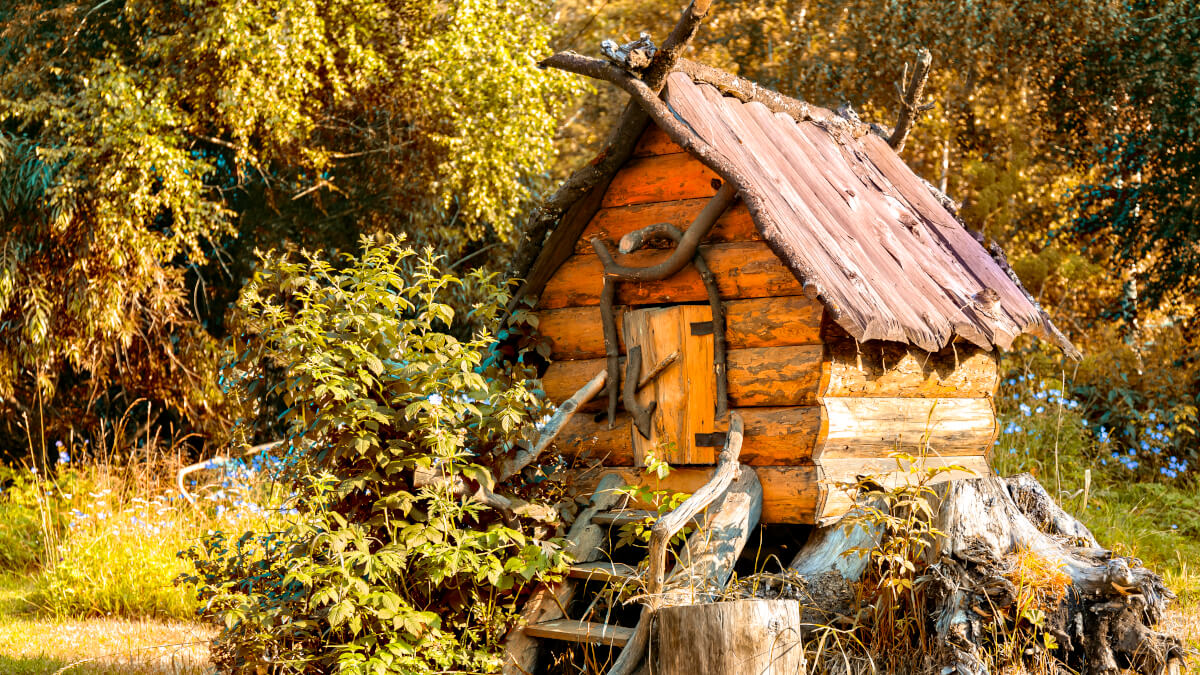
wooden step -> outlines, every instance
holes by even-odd
[[[592,562],[573,564],[568,573],[569,577],[588,581],[611,582],[624,582],[636,577],[637,569],[629,564],[597,561],[599,562]]]
[[[622,647],[630,640],[634,632],[633,628],[624,627],[600,623],[565,619],[559,619],[526,626],[523,632],[530,637]]]
[[[651,524],[659,517],[658,513],[648,510],[624,509],[599,513],[592,517],[592,522],[601,525],[611,525],[619,527],[630,523],[643,521],[647,518],[651,518]],[[700,526],[704,523],[703,515],[697,515],[689,524],[693,526]]]

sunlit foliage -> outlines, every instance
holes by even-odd
[[[446,2],[427,0],[196,2],[42,0],[7,4],[0,12],[0,392],[11,410],[84,403],[115,388],[173,403],[188,415],[212,418],[220,401],[212,371],[216,352],[211,336],[250,270],[255,244],[353,248],[361,231],[404,231],[453,255],[474,241],[510,242],[516,217],[526,206],[555,150],[551,140],[562,99],[572,91],[566,78],[533,67],[550,35],[546,3]]]

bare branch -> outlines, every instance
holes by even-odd
[[[912,77],[905,83],[900,101],[901,107],[900,117],[891,137],[888,141],[889,145],[898,153],[903,150],[905,142],[918,116],[921,112],[930,108],[933,104],[922,104],[921,100],[930,70],[932,59],[930,52],[922,47],[918,52],[917,59],[914,65]],[[905,70],[907,74],[907,63]]]

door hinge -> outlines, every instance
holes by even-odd
[[[699,433],[695,434],[695,447],[710,447],[716,448],[725,446],[727,434],[726,432],[715,432],[711,433]]]

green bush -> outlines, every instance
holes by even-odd
[[[523,443],[545,411],[534,392],[531,367],[501,358],[492,335],[508,296],[479,275],[462,280],[440,274],[428,252],[421,258],[395,240],[365,241],[361,258],[346,257],[338,267],[311,255],[300,262],[274,254],[263,257],[263,269],[244,289],[235,318],[240,336],[228,371],[233,395],[259,400],[268,395],[282,401],[288,432],[288,488],[295,491],[294,514],[285,525],[263,532],[216,532],[190,550],[201,604],[226,627],[214,646],[214,661],[225,672],[256,672],[267,662],[274,672],[485,672],[499,669],[498,645],[514,616],[521,590],[542,573],[560,571],[565,563],[560,546],[544,537],[555,530],[556,511],[537,507],[501,514],[468,495],[491,485],[494,463]],[[482,297],[464,317],[446,302],[468,284]],[[514,486],[531,500],[548,498],[556,480]],[[464,338],[456,337],[464,325],[487,326]],[[542,523],[525,514],[550,513]]]

